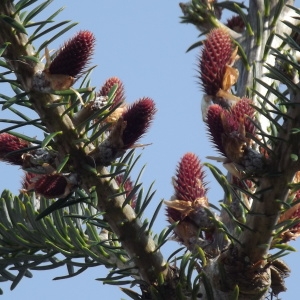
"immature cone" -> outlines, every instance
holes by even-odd
[[[154,101],[149,98],[142,98],[126,108],[122,115],[116,121],[113,125],[108,137],[95,149],[89,154],[97,165],[102,165],[106,166],[119,157],[128,149],[136,146],[135,144],[143,135],[149,127],[153,119],[156,110]]]
[[[121,103],[125,100],[125,95],[124,88],[123,84],[119,78],[115,77],[110,77],[112,78],[107,79],[104,84],[96,95],[95,99],[93,101],[89,101],[73,118],[74,122],[77,124],[83,123],[87,119],[96,111],[103,109],[108,103],[109,97],[108,98],[109,93],[114,86],[117,85],[117,88],[114,94],[114,97],[111,103],[109,110],[113,110],[105,119],[103,122],[108,123],[116,123],[122,115],[126,108],[125,103]],[[98,122],[97,117],[93,122]]]
[[[193,201],[200,198],[206,197],[207,190],[203,182],[205,175],[201,165],[200,161],[196,155],[192,153],[186,153],[182,158],[177,168],[176,179],[174,180],[175,198],[187,201]]]
[[[244,97],[239,101],[231,108],[232,112],[236,119],[237,120],[242,121],[245,127],[245,131],[254,135],[256,134],[256,128],[254,124],[253,123],[255,116],[256,111],[253,107],[252,105],[253,103],[251,99]]]
[[[22,185],[22,192],[28,192],[33,190],[35,186],[35,182],[43,175],[27,172],[26,172],[23,178]]]
[[[34,188],[37,193],[47,198],[61,198],[65,197],[70,194],[75,186],[77,185],[76,178],[71,176],[67,176],[60,174],[52,174],[48,175],[44,175],[39,179],[35,182]]]
[[[114,108],[118,105],[119,105],[105,120],[105,122],[110,123],[115,123],[122,115],[126,109],[126,107],[125,103],[121,103],[125,100],[125,93],[124,86],[122,82],[119,78],[115,77],[110,77],[112,78],[107,79],[97,95],[97,97],[100,97],[107,96],[114,85],[117,85],[117,89],[116,89],[113,101],[110,107],[110,111]]]
[[[93,34],[89,31],[79,31],[75,36],[64,44],[58,52],[56,56],[49,66],[47,71],[51,74],[55,74],[66,75],[70,76],[74,78],[79,77],[82,73],[90,60],[94,50],[95,44],[95,38]]]
[[[207,127],[212,140],[219,152],[233,162],[238,162],[243,155],[245,146],[249,146],[250,140],[246,135],[248,133],[255,136],[255,127],[250,120],[254,118],[255,112],[254,108],[251,105],[252,101],[247,98],[243,98],[230,109],[226,109],[216,104],[210,106],[207,115]]]
[[[7,162],[14,165],[18,165],[22,166],[23,162],[22,156],[23,152],[13,153],[12,152],[25,149],[28,148],[29,144],[28,142],[10,134],[6,133],[2,133],[1,135],[0,133],[0,160]]]
[[[118,85],[113,102],[111,108],[115,107],[116,105],[125,100],[125,93],[124,86],[121,80],[117,77],[112,77],[108,79],[107,79],[104,84],[101,88],[97,95],[98,96],[107,96],[113,86],[117,84]]]
[[[222,135],[223,137],[224,132],[223,123],[222,125],[221,115],[224,109],[219,105],[218,104],[214,104],[209,106],[206,118],[207,127],[210,139],[219,152],[223,155],[226,156],[224,147],[223,146]]]
[[[212,30],[208,35],[206,40],[204,41],[204,45],[199,62],[199,71],[200,75],[199,78],[205,94],[211,97],[212,101],[217,102],[224,102],[224,106],[228,106],[227,102],[233,101],[237,101],[238,98],[232,95],[230,90],[232,85],[236,83],[238,76],[238,70],[232,67],[233,64],[237,58],[237,49],[233,49],[233,44],[230,36],[226,29],[222,28],[218,28]]]
[[[127,110],[122,114],[123,121],[127,124],[122,134],[121,138],[124,144],[123,149],[128,149],[132,147],[146,132],[151,124],[153,119],[156,112],[155,102],[151,99],[146,97],[137,101],[127,108]]]
[[[193,242],[198,239],[199,233],[199,229],[207,233],[213,230],[211,222],[206,213],[205,208],[209,208],[208,200],[206,196],[207,190],[203,181],[205,176],[199,160],[195,154],[191,153],[186,153],[182,158],[177,169],[176,176],[173,181],[175,193],[171,201],[165,201],[168,220],[170,223],[179,222],[179,223],[174,230],[175,234],[186,246],[190,246]],[[209,236],[206,233],[206,238]]]
[[[238,15],[234,16],[231,17],[231,18],[227,20],[227,24],[225,24],[227,27],[239,33],[243,32],[245,28],[245,24],[242,18]]]

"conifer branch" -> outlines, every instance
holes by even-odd
[[[11,69],[16,75],[21,87],[29,94],[30,102],[33,108],[39,115],[43,124],[47,129],[50,134],[60,132],[55,137],[55,142],[58,151],[61,157],[69,156],[68,164],[72,166],[73,172],[80,175],[81,181],[81,185],[88,194],[95,188],[98,201],[97,206],[100,212],[105,212],[105,218],[112,229],[118,237],[129,256],[134,262],[140,273],[140,279],[144,281],[146,285],[156,285],[159,290],[158,282],[158,278],[163,278],[164,286],[166,289],[172,285],[171,278],[167,276],[169,272],[165,262],[159,250],[156,250],[156,245],[150,235],[143,227],[140,221],[136,216],[133,209],[128,205],[122,206],[126,198],[123,194],[118,196],[119,187],[105,167],[98,166],[95,170],[89,154],[89,147],[84,147],[83,143],[74,143],[81,138],[81,133],[77,131],[72,119],[66,112],[64,105],[52,105],[58,101],[60,97],[50,93],[39,91],[37,87],[40,83],[35,75],[44,71],[44,65],[39,62],[27,61],[25,57],[35,57],[35,53],[27,38],[26,34],[8,24],[4,20],[0,20],[0,45],[8,41],[11,42],[3,54],[3,56]],[[7,16],[16,22],[20,22],[12,1],[6,0],[0,2],[0,10],[1,14]]]

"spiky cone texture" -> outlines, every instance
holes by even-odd
[[[176,177],[174,181],[174,185],[175,193],[174,198],[187,201],[193,201],[199,198],[205,197],[207,190],[204,182],[205,174],[202,168],[201,163],[197,156],[192,153],[186,153],[181,159],[178,165],[176,172]]]
[[[114,109],[117,105],[119,105],[105,120],[105,122],[110,123],[114,123],[121,117],[123,113],[126,109],[126,104],[124,103],[125,99],[125,91],[124,86],[121,80],[117,77],[112,77],[108,79],[107,79],[104,84],[101,88],[99,92],[97,93],[97,97],[109,96],[108,95],[113,86],[117,84],[117,89],[116,89],[113,101],[110,107],[110,110]]]
[[[212,230],[212,225],[204,209],[209,207],[208,200],[206,196],[207,189],[206,189],[204,181],[205,175],[201,165],[200,161],[196,155],[192,153],[186,153],[181,159],[177,168],[176,175],[173,182],[175,193],[171,201],[164,201],[167,206],[166,210],[166,214],[170,223],[179,222],[177,226],[174,229],[174,233],[180,241],[188,247],[190,247],[194,241],[198,239],[199,234],[199,230],[203,230],[206,233],[210,233],[205,236],[210,238],[210,234]]]
[[[236,15],[234,16],[233,16],[229,19],[228,19],[226,24],[225,25],[229,28],[239,33],[243,32],[245,29],[245,24],[243,20],[240,15]]]
[[[123,181],[124,179],[124,178],[123,174],[116,176],[115,179],[117,183],[119,186],[123,183],[123,186],[124,190],[126,193],[126,197],[130,194],[133,189],[133,184],[130,178],[127,178],[124,183]],[[130,206],[134,209],[136,205],[136,194],[134,194],[131,199],[130,202]]]
[[[28,148],[29,144],[29,142],[28,142],[8,133],[3,133],[1,134],[0,135],[0,160],[14,165],[18,165],[22,166],[23,162],[22,156],[23,152],[13,153],[11,152],[22,150]]]
[[[235,82],[238,75],[237,71],[231,67],[236,58],[236,53],[233,47],[233,44],[230,36],[226,29],[222,28],[217,28],[212,30],[207,36],[207,38],[204,42],[204,46],[199,59],[199,78],[205,94],[213,97],[217,97],[221,90],[227,93]],[[227,84],[229,80],[231,84]]]
[[[89,62],[94,51],[95,45],[95,38],[93,34],[89,31],[79,31],[75,36],[68,41],[62,46],[49,66],[48,69],[49,74],[54,74],[67,75],[76,78],[80,76],[86,67]]]
[[[51,174],[49,175],[44,175],[37,180],[34,185],[34,190],[39,194],[45,197],[46,198],[61,198],[65,197],[70,194],[76,185],[76,183],[72,180],[70,180],[70,177],[62,174]]]
[[[214,104],[209,107],[206,120],[208,132],[211,140],[219,152],[233,162],[237,163],[239,162],[244,150],[244,146],[248,146],[251,142],[249,138],[246,137],[247,133],[255,136],[255,126],[249,119],[254,119],[255,111],[251,105],[252,101],[247,98],[243,98],[229,109],[226,109],[217,104]]]
[[[104,84],[101,88],[99,92],[98,91],[97,96],[107,96],[109,93],[112,87],[117,84],[118,87],[117,88],[111,108],[115,107],[116,105],[125,100],[125,91],[124,86],[121,80],[117,77],[112,77],[108,79],[107,79]]]
[[[145,97],[140,99],[127,108],[125,112],[123,113],[122,118],[126,125],[125,129],[123,130],[121,138],[124,144],[123,149],[129,149],[145,134],[152,122],[155,114],[157,110],[154,101],[147,97]]]
[[[153,100],[149,98],[142,98],[126,108],[122,115],[113,125],[108,137],[95,149],[91,151],[89,155],[93,158],[96,164],[106,166],[110,165],[114,160],[124,154],[127,149],[139,146],[134,144],[145,134],[151,123],[154,117],[156,110],[155,104]]]

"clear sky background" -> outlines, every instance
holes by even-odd
[[[177,1],[168,1],[154,0],[150,1],[132,0],[97,1],[91,0],[79,1],[57,0],[46,10],[49,16],[60,7],[66,7],[57,20],[72,20],[80,24],[66,34],[61,39],[50,45],[50,49],[55,49],[79,30],[90,30],[95,34],[97,41],[95,53],[91,65],[98,65],[92,76],[92,85],[100,88],[106,79],[112,76],[118,76],[125,84],[127,102],[132,102],[142,97],[147,96],[155,100],[158,110],[155,120],[148,133],[141,142],[153,144],[143,150],[136,172],[146,163],[146,169],[142,178],[146,189],[154,180],[157,193],[145,216],[151,218],[156,207],[162,198],[168,200],[172,195],[171,177],[174,176],[177,163],[185,152],[195,152],[202,161],[207,161],[205,157],[209,155],[216,155],[207,138],[205,127],[201,119],[200,106],[202,94],[196,77],[198,49],[185,53],[189,46],[198,40],[198,32],[193,25],[180,24],[181,11]],[[72,279],[53,281],[53,277],[67,275],[67,270],[64,267],[50,271],[33,271],[33,279],[24,278],[12,293],[9,289],[10,283],[1,283],[4,294],[0,299],[28,299],[35,300],[70,299],[74,300],[85,299],[130,299],[115,286],[104,285],[94,278],[104,277],[106,273],[105,267],[93,268]],[[288,255],[285,260],[292,269],[292,276],[286,280],[288,292],[282,295],[281,299],[296,299],[299,292],[300,258],[299,252]],[[0,191],[7,188],[17,194],[20,187],[22,173],[18,168],[0,163],[1,172]],[[207,178],[209,189],[209,200],[215,204],[221,199],[223,193],[207,170]],[[167,224],[163,209],[153,230],[158,234]],[[162,250],[166,254],[180,246],[171,240]],[[20,131],[30,136],[35,136],[36,132],[24,129]],[[0,118],[8,117],[6,111],[0,111]],[[300,248],[300,242],[291,243],[295,248]],[[5,126],[0,124],[1,130]]]

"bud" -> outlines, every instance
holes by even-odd
[[[13,153],[13,152],[21,150],[28,148],[29,144],[28,142],[8,133],[4,133],[0,134],[0,160],[1,160],[14,165],[18,165],[22,166],[23,162],[22,155],[22,151],[15,153]]]
[[[127,124],[122,134],[122,140],[124,145],[122,149],[127,149],[133,146],[136,142],[139,139],[143,136],[149,127],[154,117],[156,110],[155,104],[153,100],[149,98],[142,98],[131,105],[127,109],[123,114],[123,121]]]
[[[227,20],[227,24],[225,24],[227,27],[239,33],[241,33],[243,32],[245,28],[245,24],[243,20],[240,15],[236,15]]]
[[[37,193],[45,197],[46,198],[63,198],[70,194],[77,185],[77,178],[78,177],[73,174],[68,175],[58,174],[52,174],[48,175],[44,175],[39,179],[36,182],[34,188]]]
[[[195,1],[191,1],[184,3],[178,3],[184,15],[182,18],[184,22],[192,23],[202,32],[207,31],[207,28],[211,28],[213,26],[211,20],[220,19],[222,15],[222,7],[216,4],[217,0],[199,0]]]

